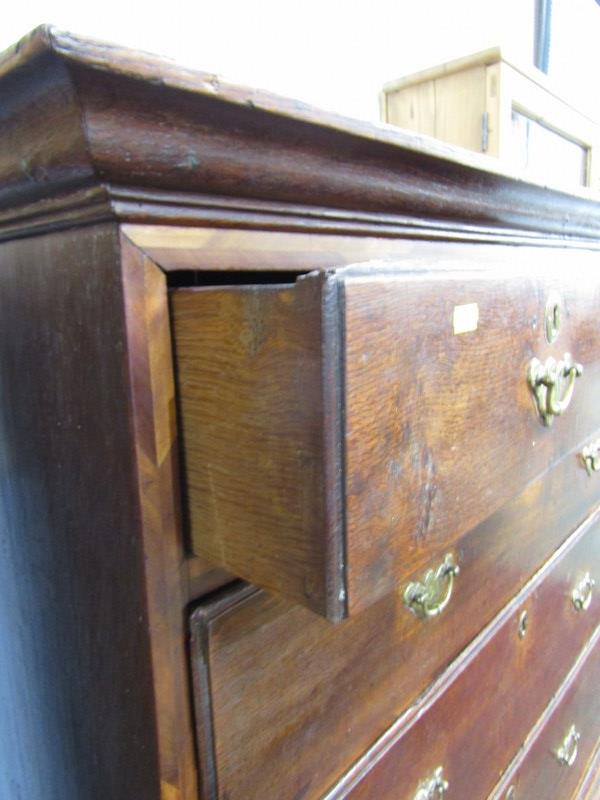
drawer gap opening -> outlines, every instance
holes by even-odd
[[[179,288],[209,286],[213,287],[235,285],[239,286],[250,285],[293,285],[301,275],[308,274],[309,270],[303,272],[278,270],[257,272],[242,270],[216,270],[212,271],[202,270],[180,270],[167,273],[167,284],[170,289]]]

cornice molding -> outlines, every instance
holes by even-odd
[[[414,239],[570,247],[600,248],[600,237],[551,233],[505,226],[479,225],[443,219],[345,210],[314,206],[306,206],[232,197],[161,191],[99,183],[94,186],[44,198],[28,204],[0,210],[0,241],[109,221],[125,224],[171,226],[175,228],[221,228],[318,234],[330,234],[395,239]]]
[[[589,190],[571,193],[524,181],[504,171],[496,161],[390,127],[351,120],[266,93],[222,83],[215,75],[183,69],[168,60],[76,37],[44,26],[0,57],[0,236],[22,235],[30,220],[36,230],[105,219],[192,225],[271,225],[309,230],[345,230],[360,233],[510,241],[544,239],[591,241],[600,238],[600,204]]]

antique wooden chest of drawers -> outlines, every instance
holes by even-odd
[[[21,800],[252,800],[596,798],[600,781],[600,607],[595,588],[600,572],[600,205],[591,193],[568,194],[503,173],[495,162],[402,132],[335,117],[261,92],[224,85],[214,76],[183,71],[167,61],[41,28],[0,60],[0,248],[3,612],[0,797]]]

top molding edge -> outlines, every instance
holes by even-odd
[[[0,93],[21,91],[10,79],[46,57],[61,71],[72,102],[70,124],[78,126],[75,156],[63,143],[52,142],[54,161],[39,180],[30,164],[23,168],[10,150],[11,131],[7,140],[0,129],[0,179],[9,176],[0,205],[6,208],[105,181],[148,189],[175,190],[286,202],[368,212],[410,214],[455,220],[458,231],[465,222],[577,237],[600,238],[600,199],[588,189],[571,191],[523,180],[492,159],[387,125],[354,120],[260,90],[230,84],[212,74],[179,67],[173,60],[85,38],[42,25],[0,56]],[[178,109],[176,125],[186,132],[174,143],[165,130],[151,124],[147,100],[157,94]],[[120,99],[112,110],[112,127],[105,125],[106,113],[94,99],[110,81],[134,81],[139,90],[135,98]],[[139,123],[140,109],[147,114],[144,131],[146,150],[136,154],[133,133],[127,136],[127,128]],[[22,96],[11,119],[13,141],[24,102]],[[170,159],[155,165],[152,157],[168,144]],[[34,160],[45,162],[42,139],[34,143]],[[279,152],[281,161],[270,162],[270,152]],[[47,92],[47,103],[52,105],[52,91]],[[30,78],[42,84],[44,76]]]
[[[518,176],[502,168],[497,160],[443,142],[427,135],[416,134],[385,123],[371,123],[324,110],[298,100],[278,95],[261,89],[229,83],[216,74],[184,67],[172,59],[145,51],[132,49],[90,38],[78,36],[47,24],[38,27],[0,55],[0,89],[3,75],[44,52],[52,53],[68,61],[87,67],[178,90],[183,90],[224,102],[330,128],[334,130],[407,150],[519,180]],[[587,198],[588,192],[575,192]],[[500,52],[495,48],[484,53]]]

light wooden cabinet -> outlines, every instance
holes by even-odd
[[[534,68],[525,69],[507,60],[500,48],[494,48],[401,78],[385,85],[381,95],[381,115],[383,120],[397,126],[435,137],[449,143],[500,158],[509,168],[525,172],[528,177],[553,184],[600,188],[598,145],[599,129],[597,124],[556,94],[547,76]]]

